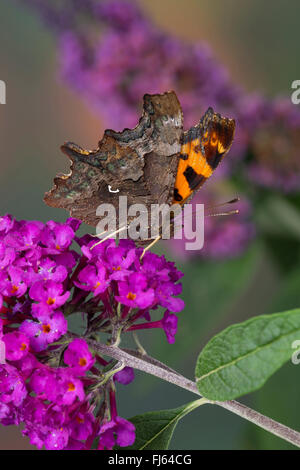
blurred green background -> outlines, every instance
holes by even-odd
[[[0,105],[1,174],[0,197],[1,214],[8,212],[19,218],[47,220],[51,218],[64,221],[66,214],[62,211],[49,208],[42,201],[43,193],[50,188],[53,177],[58,170],[67,171],[67,161],[60,152],[59,147],[65,140],[73,140],[88,148],[94,148],[104,130],[103,125],[81,100],[57,79],[57,65],[55,40],[32,13],[14,2],[7,0],[0,3],[0,79],[5,81],[7,86],[7,105]],[[256,0],[151,0],[140,0],[143,8],[163,30],[171,32],[187,40],[204,40],[211,46],[217,59],[227,67],[234,81],[250,91],[257,90],[268,96],[291,93],[291,82],[299,78],[300,4],[298,0],[263,2]],[[183,297],[187,308],[180,315],[179,329],[175,345],[168,345],[161,331],[145,334],[143,338],[148,353],[192,378],[198,352],[212,335],[231,324],[262,313],[269,313],[300,306],[300,270],[295,267],[291,270],[288,257],[299,251],[297,236],[285,240],[287,248],[282,255],[287,262],[279,268],[270,250],[259,238],[241,258],[223,262],[199,262],[182,265],[185,273]],[[217,407],[206,406],[197,410],[179,424],[171,445],[172,449],[284,449],[292,447],[269,434]],[[300,412],[297,405],[300,385],[300,369],[288,364],[272,377],[263,389],[242,399],[244,403],[287,425],[300,429]],[[120,414],[126,417],[152,410],[176,407],[194,398],[189,393],[138,372],[137,379],[129,386],[118,389]],[[29,443],[15,427],[1,427],[0,432],[0,449],[31,449]]]

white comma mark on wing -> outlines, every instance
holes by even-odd
[[[118,193],[119,191],[119,189],[113,190],[112,191],[111,185],[108,185],[108,189],[110,193]]]

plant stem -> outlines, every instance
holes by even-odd
[[[91,346],[100,353],[106,355],[123,362],[128,366],[135,368],[174,384],[200,396],[196,383],[186,378],[180,374],[174,371],[150,356],[140,354],[139,352],[130,353],[117,347],[105,345],[94,341],[90,341]],[[300,448],[300,433],[238,402],[234,400],[222,402],[207,400],[207,403],[215,404],[232,412],[296,446]]]
[[[244,418],[262,428],[296,446],[300,448],[300,434],[299,432],[288,427],[240,403],[234,400],[223,402],[213,402],[216,404]]]

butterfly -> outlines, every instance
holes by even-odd
[[[141,204],[150,212],[152,204],[185,204],[212,174],[230,148],[234,137],[235,121],[221,116],[209,108],[196,126],[185,132],[183,130],[183,113],[175,92],[171,91],[161,94],[145,95],[143,101],[143,113],[135,129],[125,129],[121,132],[106,130],[96,150],[86,150],[71,142],[66,142],[61,148],[71,161],[71,172],[67,175],[56,176],[53,189],[46,193],[44,199],[47,205],[68,210],[71,216],[79,219],[92,226],[97,226],[102,217],[97,210],[100,204],[111,203],[116,211],[116,217],[119,218],[119,202],[121,196],[126,196],[128,205]],[[135,219],[128,217],[128,223]]]

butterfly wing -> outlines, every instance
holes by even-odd
[[[45,194],[44,200],[49,206],[67,209],[73,217],[77,218],[95,227],[102,218],[96,214],[98,205],[105,203],[109,203],[113,205],[119,218],[119,196],[127,196],[128,206],[136,203],[144,204],[150,213],[151,204],[164,203],[171,204],[173,199],[173,192],[183,132],[183,117],[179,102],[174,91],[162,94],[144,96],[143,114],[136,128],[132,129],[125,129],[121,132],[106,130],[103,138],[99,143],[98,148],[93,151],[85,150],[73,143],[65,143],[62,147],[62,151],[71,159],[71,171],[69,175],[56,176],[53,189]]]
[[[195,191],[199,189],[212,174],[230,148],[233,141],[235,128],[235,121],[221,116],[220,114],[214,113],[213,109],[209,108],[197,126],[193,127],[184,134],[174,191],[174,201],[183,204]]]

